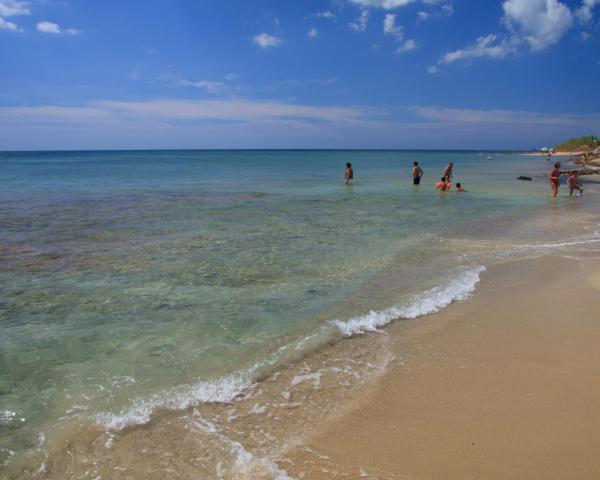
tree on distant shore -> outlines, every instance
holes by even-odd
[[[599,141],[597,135],[589,135],[585,136],[572,138],[554,146],[554,151],[590,151],[594,149],[599,145]]]

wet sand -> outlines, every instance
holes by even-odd
[[[323,424],[304,444],[288,452],[287,460],[279,463],[293,478],[325,479],[336,478],[422,479],[598,479],[600,475],[600,262],[595,258],[581,261],[555,257],[506,263],[491,268],[483,274],[480,286],[471,301],[454,304],[439,314],[413,322],[398,322],[385,331],[392,339],[396,357],[384,374],[348,406],[344,414]]]

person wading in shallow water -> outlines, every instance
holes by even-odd
[[[579,191],[581,196],[583,195],[583,187],[578,181],[578,172],[576,171],[572,171],[569,176],[567,180],[567,185],[569,188],[569,195],[572,196],[575,190]]]
[[[353,183],[354,176],[352,166],[350,162],[347,162],[346,165],[344,181],[345,184],[348,185]]]
[[[452,180],[453,176],[453,162],[450,162],[447,166],[444,173],[444,177],[445,177],[447,182],[449,182]]]
[[[423,174],[423,171],[419,165],[417,161],[416,160],[413,164],[412,175],[413,173],[413,184],[415,185],[419,185],[420,183],[421,178]]]
[[[557,196],[560,183],[560,162],[554,163],[554,168],[550,174],[549,179],[552,191],[552,196],[553,198]]]

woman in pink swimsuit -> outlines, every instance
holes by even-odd
[[[554,164],[554,168],[550,174],[549,179],[552,191],[552,197],[556,197],[558,192],[558,190],[560,183],[560,163],[558,162]]]

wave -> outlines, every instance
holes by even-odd
[[[341,334],[346,337],[376,331],[396,319],[412,319],[438,312],[455,301],[467,299],[475,288],[485,267],[479,266],[464,271],[448,284],[435,287],[415,296],[405,305],[393,307],[377,312],[373,311],[366,315],[344,321],[336,320],[325,325],[317,332],[280,348],[269,358],[261,361],[246,369],[211,380],[203,380],[193,384],[181,385],[155,393],[146,398],[139,397],[128,407],[118,413],[102,412],[94,416],[95,421],[110,431],[119,431],[131,426],[144,424],[149,422],[153,413],[158,410],[182,410],[204,403],[230,403],[255,383],[265,368],[282,364],[305,353],[310,349],[326,344],[332,337]],[[297,383],[308,380],[318,382],[319,378],[306,376],[294,378]]]
[[[153,412],[158,409],[181,410],[202,402],[214,402],[223,403],[230,402],[238,396],[241,392],[250,387],[253,383],[252,377],[253,369],[249,369],[212,380],[201,381],[190,385],[182,385],[156,393],[147,398],[137,398],[131,406],[116,414],[105,412],[95,415],[95,420],[108,429],[114,431],[119,431],[129,426],[145,424],[149,421]]]
[[[349,337],[368,332],[379,331],[380,327],[387,325],[396,319],[413,319],[440,311],[443,308],[458,300],[464,300],[473,292],[480,279],[480,275],[485,269],[484,265],[464,271],[460,276],[446,285],[435,287],[415,297],[406,305],[393,307],[380,311],[372,311],[368,314],[363,316],[344,321],[337,320],[334,323],[344,335]]]

